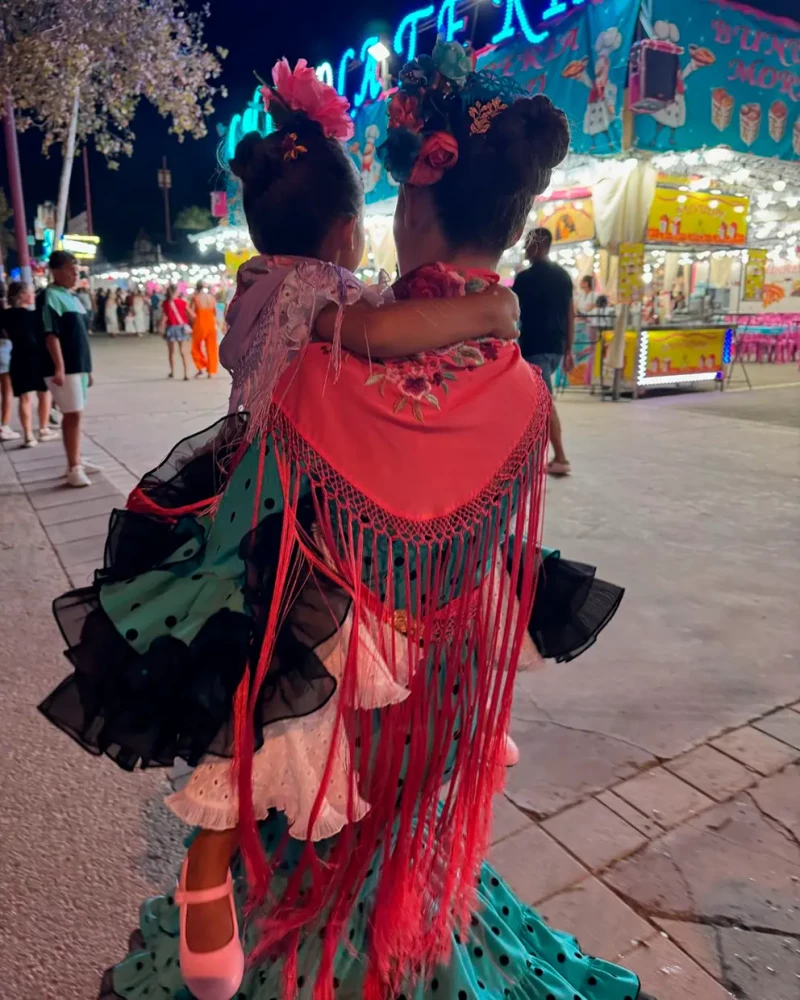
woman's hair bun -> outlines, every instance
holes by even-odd
[[[533,96],[516,99],[493,123],[486,137],[497,153],[505,158],[507,170],[506,174],[511,187],[523,186],[537,195],[548,186],[552,169],[562,162],[568,152],[570,136],[566,115],[544,95],[538,94]]]

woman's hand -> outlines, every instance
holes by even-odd
[[[491,335],[501,339],[510,340],[518,339],[520,334],[519,325],[520,315],[519,300],[511,288],[498,283],[492,286],[479,296],[490,306],[490,315],[492,322]]]

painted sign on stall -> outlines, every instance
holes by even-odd
[[[636,114],[635,131],[637,144],[643,148],[693,150],[708,146],[726,145],[735,150],[788,160],[800,158],[800,23],[763,13],[727,0],[652,0],[653,37],[635,48],[631,64]]]
[[[748,252],[748,256],[745,268],[743,301],[750,302],[761,302],[763,297],[767,262],[767,249],[752,248]]]
[[[478,61],[477,68],[508,77],[530,93],[544,93],[566,113],[572,132],[571,148],[573,152],[613,153],[621,150],[622,138],[621,116],[627,63],[639,5],[628,0],[609,0],[601,4],[590,4],[576,10],[553,26],[548,36],[536,43],[523,36],[512,43],[485,53]]]
[[[678,188],[657,185],[648,220],[647,239],[652,242],[713,244],[736,246],[744,244],[746,239],[748,198],[743,197],[711,193],[704,191],[691,191],[687,185]]]
[[[653,329],[642,331],[640,342],[640,353],[638,365],[638,385],[667,384],[671,381],[699,381],[715,379],[722,368],[725,343],[728,332],[723,326],[688,330]]]
[[[361,108],[355,119],[355,134],[348,144],[349,151],[361,175],[364,187],[366,202],[370,204],[392,198],[396,196],[398,186],[384,168],[382,162],[377,154],[377,148],[385,141],[388,124],[387,102],[379,101]]]
[[[644,247],[643,243],[623,242],[619,247],[618,286],[617,300],[620,304],[629,305],[640,301],[642,297],[643,284]]]
[[[553,243],[560,244],[593,240],[595,233],[594,214],[591,196],[587,191],[587,197],[566,199],[555,199],[544,203],[539,206],[536,225],[549,229],[553,237]]]

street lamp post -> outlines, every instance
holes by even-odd
[[[162,189],[164,197],[165,219],[165,232],[167,244],[171,243],[171,229],[169,203],[169,190],[171,187],[171,173],[167,168],[167,160],[165,155],[162,159],[162,167],[158,172],[158,186]]]
[[[28,246],[23,193],[12,97],[8,92],[5,97],[4,120],[4,127],[7,162],[16,239],[16,245],[21,281],[27,284],[32,284],[32,276]]]

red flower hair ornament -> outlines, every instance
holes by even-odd
[[[262,85],[261,92],[265,109],[268,113],[273,102],[279,103],[290,110],[304,114],[309,119],[318,123],[326,137],[346,141],[354,135],[354,125],[349,113],[350,105],[346,98],[339,95],[334,88],[321,82],[305,59],[299,59],[294,69],[290,68],[288,61],[284,58],[276,63],[272,71],[273,87]]]
[[[454,136],[447,132],[437,131],[425,137],[423,143],[408,180],[410,185],[429,185],[437,183],[448,169],[452,168],[458,160],[458,144]]]

